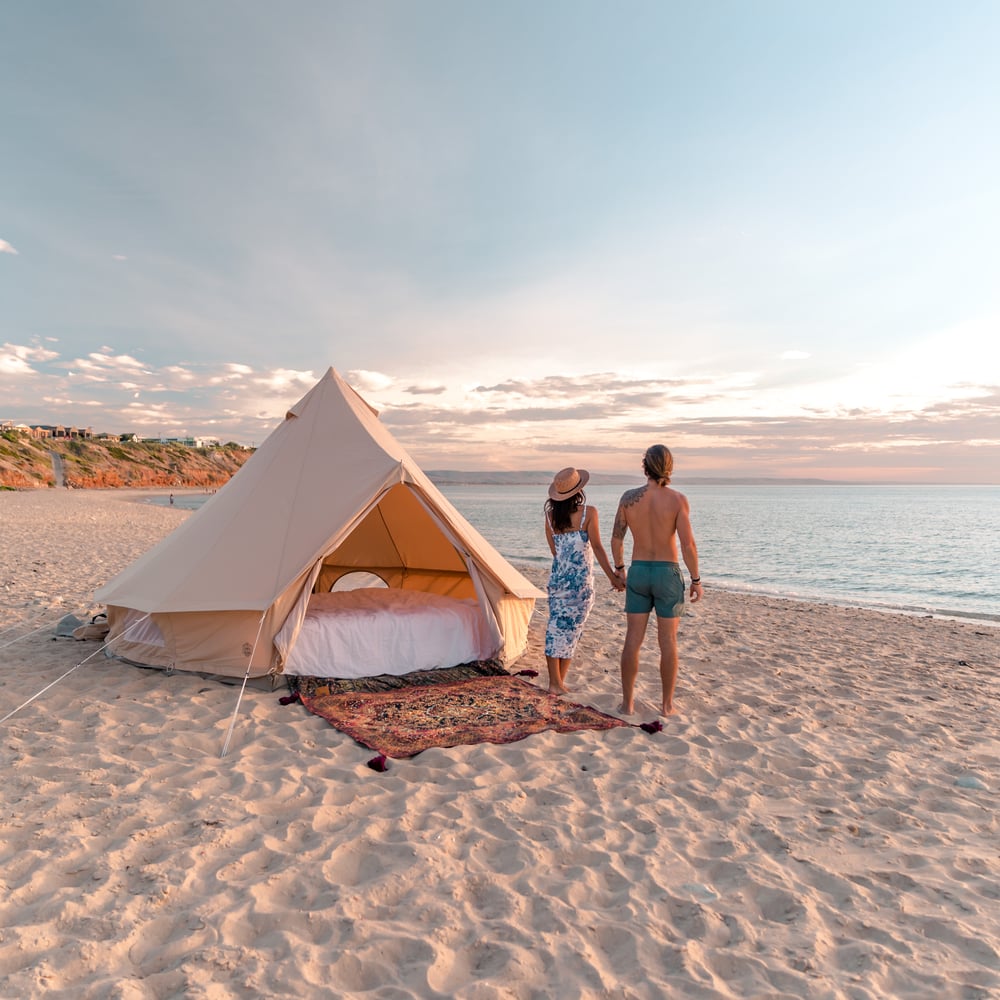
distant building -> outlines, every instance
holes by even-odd
[[[32,436],[40,439],[44,438],[65,439],[93,439],[93,432],[91,427],[79,428],[74,426],[54,425],[34,425],[29,429]]]
[[[219,447],[219,440],[212,438],[198,438],[194,437],[174,438],[150,438],[142,439],[147,443],[173,444],[191,448],[208,448]]]
[[[26,435],[38,440],[53,439],[117,440],[124,443],[177,444],[187,447],[208,449],[221,447],[220,441],[215,438],[189,437],[179,438],[153,437],[145,438],[134,432],[111,434],[106,432],[94,433],[92,428],[61,425],[49,425],[43,424],[29,425],[6,419],[0,421],[0,433],[11,432]]]

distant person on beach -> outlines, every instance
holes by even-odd
[[[174,505],[174,497],[172,493],[169,496],[169,503],[170,505]]]
[[[583,487],[589,479],[589,472],[569,467],[558,472],[548,490],[548,499],[544,505],[546,538],[553,558],[548,585],[549,618],[546,630],[545,653],[549,676],[549,691],[559,694],[567,693],[566,676],[585,623],[594,602],[593,559],[594,554],[615,590],[624,590],[624,584],[614,572],[600,538],[597,509],[587,504]]]
[[[656,610],[662,692],[661,714],[673,713],[673,695],[678,672],[677,632],[685,597],[684,581],[677,559],[677,542],[690,576],[690,600],[696,603],[703,595],[696,544],[691,524],[688,499],[669,486],[673,468],[673,456],[667,447],[658,443],[647,449],[642,462],[647,481],[645,485],[628,491],[621,497],[612,532],[611,546],[615,572],[626,585],[625,609],[627,621],[626,636],[621,655],[622,704],[619,709],[624,714],[634,714],[634,692],[639,666],[639,653],[646,632],[650,611]],[[633,541],[632,561],[626,576],[624,561],[624,539],[630,530]]]

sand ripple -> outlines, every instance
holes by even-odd
[[[532,737],[515,745],[430,750],[379,775],[364,766],[370,753],[257,681],[247,691],[230,755],[218,757],[239,688],[193,675],[166,675],[100,659],[77,670],[0,728],[4,779],[0,812],[0,997],[102,998],[311,996],[401,998],[667,997],[982,998],[1000,995],[1000,876],[997,804],[1000,632],[973,624],[895,616],[710,592],[683,624],[679,714],[654,736],[635,730]],[[186,516],[180,511],[124,503],[118,495],[53,492],[0,497],[0,577],[10,637],[46,616],[90,611],[86,593]],[[0,715],[78,662],[93,647],[42,632],[0,649]],[[579,697],[609,712],[617,703],[617,653],[622,631],[614,598],[600,599],[570,679]],[[638,694],[649,712],[657,700],[652,645],[645,652]],[[540,608],[524,666],[542,668]]]

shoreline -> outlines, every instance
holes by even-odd
[[[831,598],[803,597],[776,592],[767,592],[729,584],[713,584],[710,579],[706,581],[706,593],[725,593],[766,600],[821,607],[834,607],[890,616],[899,616],[907,618],[925,618],[943,621],[954,621],[1000,629],[1000,616],[979,615],[963,612],[944,612],[916,608],[912,609],[872,605]],[[538,561],[511,558],[509,561],[544,590],[548,572],[548,560],[545,560],[545,572],[540,571]],[[595,576],[601,577],[600,568],[595,564]],[[544,582],[538,583],[539,577]]]
[[[102,576],[95,572],[88,575],[89,584],[74,594],[61,594],[53,608],[64,608],[75,601],[91,614],[101,607],[93,603],[93,592],[146,549],[150,548],[197,508],[149,502],[152,497],[167,498],[172,491],[176,497],[205,495],[205,489],[196,487],[165,490],[159,487],[118,488],[86,490],[0,491],[0,514],[4,512],[3,497],[51,497],[51,501],[41,501],[60,508],[59,497],[93,497],[134,505],[142,510],[159,512],[142,521],[142,527],[151,533],[149,544],[132,544],[131,540],[114,548],[122,548],[129,554],[120,556],[115,552],[112,564],[97,559],[94,569],[107,565],[106,575]],[[730,584],[713,584],[709,578],[705,595],[725,595],[752,600],[785,602],[791,610],[797,607],[832,608],[876,615],[888,618],[923,619],[1000,629],[1000,618],[961,612],[950,613],[932,610],[874,606],[832,598],[804,597],[782,593],[771,593]],[[508,561],[544,591],[550,560],[508,557]],[[0,600],[10,611],[15,608],[3,599],[7,590],[3,578],[3,560],[0,552]],[[38,607],[41,591],[35,591],[29,605]],[[604,577],[595,565],[595,576],[599,591]],[[125,519],[125,528],[139,527],[130,519]],[[65,587],[52,587],[52,593],[59,594]],[[41,518],[34,527],[41,528],[46,522]],[[113,510],[98,502],[97,509]],[[112,513],[111,520],[114,528],[119,527]],[[87,501],[75,501],[80,507]],[[686,615],[692,610],[688,604]],[[107,545],[107,538],[100,544]]]
[[[198,674],[164,673],[101,657],[98,643],[57,640],[45,630],[0,647],[0,717],[49,685],[51,689],[3,723],[0,854],[6,892],[0,903],[0,996],[136,1000],[154,996],[389,995],[413,999],[528,1000],[563,995],[652,1000],[662,997],[822,996],[834,1000],[880,1000],[888,995],[984,1000],[1000,991],[1000,876],[996,864],[1000,809],[1000,633],[971,624],[711,590],[680,622],[677,710],[654,735],[629,727],[425,751],[379,775],[365,766],[372,753],[297,705],[280,706],[283,685],[245,689],[229,755],[220,758],[240,686]],[[24,495],[0,493],[0,586],[8,631],[16,619],[66,609],[163,537],[190,512],[128,501],[116,491]],[[569,675],[570,699],[615,715],[624,620],[616,594],[601,586]],[[640,657],[636,722],[655,718],[659,683],[652,626]],[[543,600],[531,620],[528,650],[512,669],[535,669],[545,687]]]
[[[839,598],[835,596],[803,595],[789,593],[778,590],[766,590],[754,585],[735,583],[715,583],[709,577],[706,585],[716,592],[728,592],[765,598],[810,604],[827,605],[908,617],[931,617],[945,621],[962,621],[1000,629],[1000,614],[940,609],[925,607],[882,604],[875,600],[865,602],[859,599]],[[509,562],[528,576],[541,570],[547,572],[551,558],[547,556],[530,557],[505,555]],[[155,497],[166,498],[171,491],[178,496],[203,496],[207,491],[199,488],[190,488],[167,491],[157,488],[138,491],[144,495],[132,499],[156,506]]]

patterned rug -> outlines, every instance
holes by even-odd
[[[302,682],[316,679],[298,679],[297,695],[306,708],[363,745],[391,758],[408,758],[432,747],[449,747],[487,742],[499,744],[517,741],[542,731],[573,732],[583,730],[605,730],[632,724],[584,705],[574,704],[501,670],[500,674],[439,682],[400,685],[390,690],[331,692],[325,681],[317,685]]]

